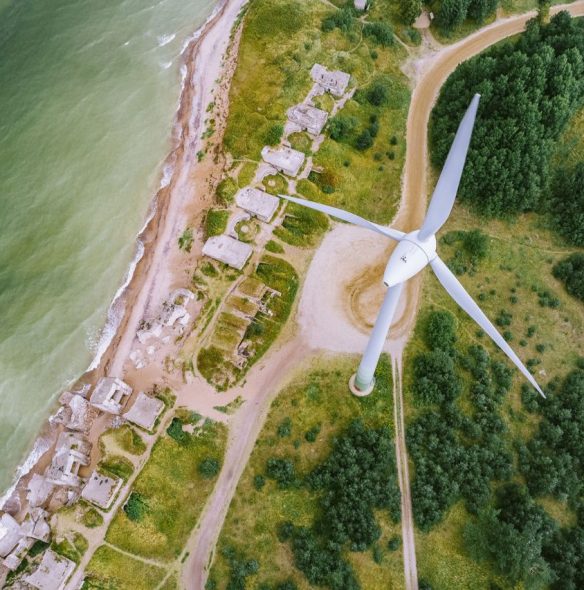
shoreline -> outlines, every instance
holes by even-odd
[[[134,253],[126,272],[108,308],[105,322],[100,334],[95,355],[85,371],[62,392],[75,389],[86,384],[94,385],[102,377],[108,375],[123,376],[123,366],[129,355],[139,321],[143,318],[160,291],[156,292],[154,259],[160,250],[167,251],[170,242],[163,239],[176,224],[176,218],[184,206],[185,196],[180,194],[185,180],[194,186],[193,169],[198,162],[195,154],[204,129],[204,98],[214,90],[223,60],[218,65],[217,71],[197,66],[201,47],[209,32],[219,25],[229,6],[236,5],[238,14],[246,0],[219,0],[208,17],[185,41],[180,53],[180,67],[181,85],[170,136],[170,148],[160,167],[158,187],[150,201],[143,225],[136,236]],[[14,471],[12,482],[0,495],[0,509],[14,515],[23,514],[27,504],[25,497],[26,485],[33,474],[43,472],[50,461],[56,440],[62,428],[52,422],[61,405],[57,399],[21,462]],[[227,26],[225,41],[229,40],[232,23]],[[201,201],[199,209],[205,209],[208,205]]]

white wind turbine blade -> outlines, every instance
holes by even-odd
[[[458,305],[481,327],[518,368],[541,395],[545,398],[545,395],[531,374],[497,330],[468,293],[443,261],[438,256],[430,262],[431,266],[438,279],[445,289]]]
[[[480,94],[475,94],[460,124],[432,196],[428,210],[419,234],[419,239],[423,241],[438,231],[448,218],[453,207],[463,170],[471,138],[480,98]]]
[[[400,241],[405,234],[403,232],[376,224],[356,215],[337,208],[307,200],[280,194],[280,198],[293,202],[302,206],[316,210],[358,226],[366,228],[397,241]]]

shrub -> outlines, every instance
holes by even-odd
[[[284,126],[280,123],[276,123],[270,127],[266,135],[265,140],[268,145],[277,145],[280,141],[282,137],[284,130]]]
[[[261,474],[257,474],[254,478],[254,486],[256,490],[260,491],[264,487],[266,482],[265,477]]]
[[[187,227],[178,239],[178,244],[180,249],[190,253],[192,246],[194,240],[193,235],[192,229],[189,227]]]
[[[199,474],[206,479],[212,479],[219,473],[221,466],[220,462],[215,458],[209,457],[204,459],[200,463],[198,469]]]
[[[363,28],[363,32],[364,36],[371,38],[378,44],[384,47],[387,47],[393,44],[393,32],[391,28],[387,23],[381,22],[375,22],[371,23],[366,23]]]
[[[179,444],[184,445],[189,441],[189,434],[183,430],[183,424],[181,420],[175,417],[174,417],[171,422],[166,431],[169,436]]]
[[[278,426],[277,431],[278,436],[282,438],[289,437],[292,431],[292,422],[290,418],[286,416]]]
[[[267,477],[276,481],[279,488],[283,489],[291,487],[296,482],[296,474],[294,464],[291,459],[271,458],[267,460],[266,469],[266,475]]]
[[[142,495],[134,491],[130,495],[126,503],[123,507],[123,509],[129,519],[133,521],[140,521],[144,516],[148,510],[148,506],[145,500]]]

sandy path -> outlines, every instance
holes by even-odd
[[[208,567],[212,561],[216,544],[230,504],[241,476],[250,456],[267,415],[271,402],[283,385],[285,380],[289,380],[305,358],[311,353],[301,338],[294,338],[279,349],[269,355],[250,372],[245,384],[237,389],[237,394],[247,399],[241,409],[234,414],[230,425],[227,449],[222,470],[200,520],[189,541],[187,548],[189,556],[184,565],[181,581],[186,589],[203,590],[208,574]]]

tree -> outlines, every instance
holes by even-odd
[[[422,4],[421,0],[400,0],[400,11],[401,17],[404,23],[408,25],[413,24],[422,11]]]
[[[498,5],[498,0],[470,0],[468,5],[467,16],[480,23],[484,21],[486,17],[495,12]]]
[[[433,350],[451,351],[456,340],[456,327],[454,315],[447,311],[432,311],[429,315],[426,323],[425,336],[425,340],[428,347]]]
[[[358,122],[356,118],[349,116],[337,115],[328,123],[328,130],[331,138],[336,141],[341,141],[348,138],[356,128]]]
[[[355,140],[355,146],[358,150],[362,151],[366,150],[373,146],[374,141],[369,129],[365,129]]]
[[[584,302],[584,253],[575,253],[559,261],[553,268],[553,276],[563,282],[568,293]]]
[[[556,175],[552,188],[552,196],[548,209],[556,229],[569,243],[580,247],[584,246],[584,163],[580,163],[571,169],[560,169]]]
[[[393,44],[393,31],[387,23],[381,22],[375,22],[371,23],[366,23],[363,28],[363,35],[372,39],[378,44],[384,47],[387,47]]]
[[[275,458],[271,458],[267,460],[266,469],[266,475],[267,477],[276,481],[281,489],[287,488],[294,484],[296,480],[296,475],[294,463],[289,459]]]
[[[436,16],[436,22],[438,26],[446,32],[450,32],[465,21],[468,3],[468,0],[442,0],[439,11]]]
[[[206,479],[211,479],[215,477],[219,473],[221,466],[220,462],[215,458],[208,457],[203,460],[199,465],[198,472]]]

